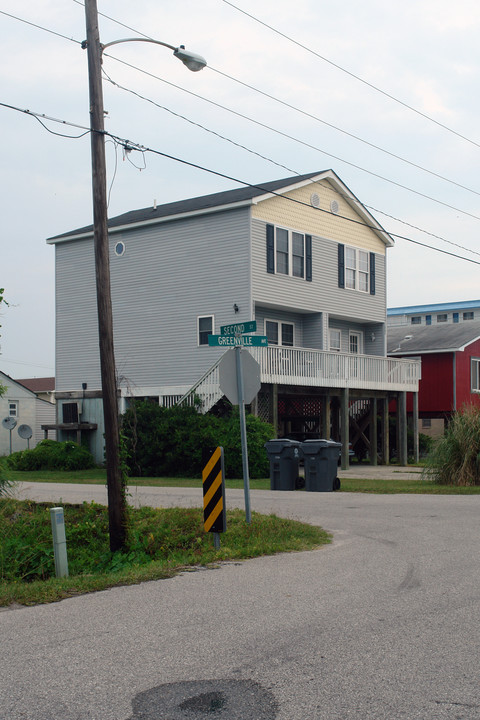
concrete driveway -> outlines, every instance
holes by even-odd
[[[312,720],[380,719],[463,720],[480,717],[479,650],[480,642],[480,496],[378,495],[253,491],[252,509],[302,519],[334,532],[333,544],[318,550],[223,564],[218,569],[184,573],[174,578],[78,597],[50,605],[0,612],[0,720],[166,720],[245,719]],[[101,499],[104,487],[35,485],[21,485],[21,496],[57,500]],[[145,488],[137,491],[132,499],[136,504],[175,505],[201,505],[201,490]],[[227,490],[227,504],[243,506],[243,492]]]

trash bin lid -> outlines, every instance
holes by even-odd
[[[265,448],[273,450],[276,448],[279,449],[286,447],[297,447],[302,444],[298,441],[287,438],[281,438],[279,439],[273,439],[265,443]]]
[[[305,440],[302,444],[302,451],[306,454],[315,454],[322,449],[331,448],[340,448],[342,447],[341,443],[338,443],[332,440],[322,439],[311,439]]]

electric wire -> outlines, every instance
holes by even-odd
[[[145,101],[171,114],[176,117],[185,121],[235,146],[261,158],[296,175],[301,175],[300,172],[270,158],[208,128],[197,122],[158,103],[150,98],[146,97],[131,89],[121,85],[115,81],[103,69],[103,74],[106,80],[116,87],[132,94],[140,99]],[[439,235],[423,229],[415,225],[369,205],[365,203],[361,203],[368,209],[381,214],[427,235],[464,250],[473,254],[480,255],[480,252],[475,251],[447,239]],[[347,199],[345,195],[337,189],[332,188],[342,199]]]
[[[240,85],[322,124],[385,154],[448,183],[480,196],[480,192],[405,158],[342,128],[300,108],[255,87],[210,65],[206,65],[208,69]],[[359,80],[411,110],[462,138],[480,147],[480,144],[464,136],[385,92],[338,66],[312,50],[263,22],[229,2],[222,0],[229,5],[294,43]],[[98,12],[101,16],[145,38],[152,39],[152,37],[103,13]],[[83,7],[84,3],[79,0],[72,0]],[[140,68],[135,68],[141,72]]]
[[[228,180],[254,189],[258,189],[287,201],[325,213],[334,217],[372,230],[376,232],[383,232],[392,237],[404,240],[431,250],[475,264],[480,265],[480,261],[469,258],[438,248],[432,246],[402,235],[384,230],[380,225],[377,227],[364,222],[347,217],[322,208],[312,206],[300,200],[286,196],[257,184],[253,184],[248,182],[192,162],[146,146],[140,145],[134,147],[144,152],[148,152],[175,161]],[[122,140],[105,130],[105,135],[113,137],[120,141]],[[133,147],[134,144],[130,141],[123,141],[128,143]]]
[[[341,128],[278,98],[215,68],[207,66],[211,70],[226,78],[262,95],[291,109],[313,119],[377,150],[448,183],[472,193],[480,196],[480,192],[426,168],[405,158],[383,148]],[[404,185],[391,180],[381,175],[357,165],[302,141],[251,118],[194,93],[189,93],[207,102],[211,103],[247,120],[302,144],[309,148],[314,149],[337,160],[392,184],[415,193],[425,198],[449,207],[457,212],[462,212],[476,219],[480,219],[476,216],[460,209],[437,200],[427,195],[414,190]],[[37,28],[80,44],[82,43],[60,33],[55,32],[41,26],[0,10],[1,13]],[[123,63],[130,67],[173,86],[185,92],[190,92],[181,87],[169,82],[142,69],[125,62]],[[103,13],[98,14],[148,39],[149,36]],[[106,56],[119,62],[124,62],[109,54],[105,53]],[[83,7],[85,4],[78,0],[72,0]],[[228,4],[244,13],[244,11],[229,3]],[[249,16],[255,19],[254,16]],[[263,24],[262,21],[257,21]]]
[[[347,217],[319,207],[314,207],[300,200],[286,196],[258,184],[253,184],[248,182],[175,156],[142,145],[120,137],[105,130],[100,134],[111,139],[128,150],[135,150],[144,154],[148,152],[194,168],[253,189],[258,189],[268,194],[276,196],[284,200],[307,207],[316,211],[321,212],[357,225],[363,226],[376,232],[384,232],[391,236],[440,253],[475,264],[480,264],[480,262],[421,242],[400,234],[384,230],[381,226],[370,225],[362,221]],[[45,119],[45,115],[0,102],[1,106],[35,117],[37,115]],[[66,121],[50,117],[50,121],[79,128],[83,126]],[[478,254],[468,248],[457,246],[468,252]],[[442,238],[443,242],[451,242]],[[86,134],[92,130],[83,128],[87,130]]]
[[[280,136],[293,141],[307,148],[321,153],[337,161],[361,171],[383,181],[460,213],[466,215],[480,221],[480,217],[474,214],[433,197],[427,194],[400,183],[327,151],[314,145],[248,116],[219,103],[178,85],[128,62],[115,57],[108,53],[103,55],[115,61],[150,77],[205,102],[270,131]]]
[[[19,21],[23,23],[57,36],[75,43],[81,45],[81,41],[79,41],[73,38],[45,27],[11,14],[0,9],[0,13],[11,18]]]
[[[210,65],[206,65],[208,69],[240,85],[322,124],[385,154],[437,178],[479,196],[480,192],[425,167],[384,148],[321,118],[249,84]],[[429,120],[438,124],[462,138],[480,147],[480,145],[417,110],[365,81],[362,81],[396,101]],[[280,32],[229,2],[222,0],[228,4],[274,31],[320,58],[330,62],[317,53]],[[150,36],[103,13],[98,14],[121,26],[132,31],[145,38],[154,39]],[[72,0],[81,6],[85,5],[79,0]],[[344,71],[359,79],[354,74]],[[342,70],[340,66],[330,63]]]
[[[223,0],[223,2],[258,23],[292,43],[303,49],[344,73],[404,107],[471,144],[480,148],[480,144],[423,112],[378,87],[352,72],[344,68],[338,64],[321,55],[307,46],[299,42],[265,22],[235,5],[228,0]]]

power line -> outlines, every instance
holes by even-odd
[[[378,87],[352,72],[346,69],[303,44],[299,42],[265,22],[235,5],[228,0],[223,0],[223,2],[233,8],[287,40],[334,67],[344,73],[404,107],[442,128],[479,148],[480,144],[419,110]]]
[[[376,227],[365,222],[344,216],[322,208],[312,206],[302,201],[288,197],[257,184],[253,184],[218,171],[213,170],[192,162],[142,145],[115,135],[105,130],[101,133],[124,147],[127,151],[136,150],[142,153],[148,152],[189,166],[253,189],[257,189],[286,200],[332,216],[339,219],[368,228],[376,232],[383,231],[392,237],[398,238],[440,253],[475,264],[480,264],[480,262],[421,242],[400,234],[386,231],[380,226]],[[46,115],[2,103],[1,106],[32,116],[46,118]],[[50,121],[73,127],[81,128],[82,126],[59,119],[48,117]],[[458,245],[467,252],[478,254],[467,248]],[[451,242],[442,238],[438,238],[446,242]]]
[[[144,96],[136,91],[121,85],[115,81],[103,70],[104,77],[114,86],[133,95],[178,118],[233,145],[265,160],[294,174],[301,175],[301,173],[258,152],[210,129],[197,122],[158,103],[152,99]],[[394,216],[386,212],[362,203],[368,209],[381,214],[425,234],[476,255],[480,255],[480,252],[475,251],[447,239],[439,235],[423,229],[415,225]],[[338,195],[345,199],[347,198],[337,189],[333,189]]]
[[[357,164],[347,160],[307,142],[239,112],[217,102],[185,88],[125,61],[119,59],[107,53],[103,55],[130,68],[138,71],[152,78],[160,81],[185,93],[252,123],[270,131],[280,136],[293,141],[309,149],[314,150],[383,181],[460,213],[480,221],[480,216],[476,215],[414,189],[365,168]]]
[[[133,143],[130,141],[122,141],[128,142],[130,146],[143,152],[148,152],[189,166],[245,186],[250,188],[262,190],[266,193],[283,199],[312,209],[312,206],[304,202],[294,198],[288,197],[257,184],[253,184],[203,166],[151,148]],[[402,235],[387,231],[383,231],[392,237],[398,238],[440,253],[475,264],[480,265],[480,262],[445,250],[440,249]],[[315,206],[314,210],[325,213],[332,216],[367,228],[377,232],[381,231],[382,227],[377,227],[368,224],[362,221],[358,221]],[[121,142],[121,139],[106,131],[105,134]]]
[[[251,85],[208,64],[208,69],[259,94],[337,131],[385,154],[448,183],[472,193],[480,196],[480,192],[442,175],[410,160],[390,151],[355,134],[341,128],[319,117]],[[239,8],[226,0],[222,0],[234,8],[311,53],[349,74],[390,98],[464,139],[480,148],[480,144],[467,138],[394,97],[338,66],[312,50]],[[98,13],[103,17],[145,38],[152,39],[150,36],[103,13]],[[81,6],[85,4],[79,0],[72,0]],[[110,55],[112,59],[117,59]]]
[[[479,217],[443,202],[429,196],[360,166],[280,131],[220,104],[189,91],[137,67],[105,53],[106,56],[136,70],[210,103],[246,120],[324,154],[338,161],[360,170],[389,183],[473,218],[480,219]],[[329,127],[413,167],[455,186],[480,196],[480,192],[442,175],[400,156],[362,138],[278,98],[215,68],[207,66],[213,71],[247,88]],[[80,44],[80,42],[61,34],[7,13],[0,11],[8,16],[45,31]],[[103,13],[98,14],[146,38],[151,37]],[[255,20],[257,19],[232,4],[227,3]],[[283,34],[259,20],[258,21],[281,35]],[[72,0],[83,7],[84,3],[79,0]],[[305,47],[310,53],[317,54]],[[285,36],[289,41],[296,42]],[[320,59],[326,59],[319,55]]]
[[[78,44],[81,45],[81,41],[76,40],[61,33],[52,30],[48,28],[44,27],[32,22],[6,12],[0,9],[0,13],[11,18],[23,23],[44,31],[54,35]]]

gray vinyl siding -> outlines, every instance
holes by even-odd
[[[376,325],[357,323],[353,321],[347,321],[331,318],[329,322],[329,328],[341,330],[341,352],[349,353],[349,336],[350,332],[356,332],[361,333],[363,340],[362,354],[373,355],[384,355],[384,340],[383,325],[380,324]],[[372,332],[375,336],[375,340],[372,340]],[[327,346],[326,350],[331,349]]]
[[[35,403],[36,415],[36,423],[34,429],[34,435],[30,442],[30,447],[36,446],[40,441],[44,439],[44,432],[41,428],[42,425],[54,425],[56,421],[56,405],[39,399],[36,399]],[[53,431],[49,431],[49,439],[56,439],[56,433]]]
[[[245,209],[162,223],[158,225],[112,233],[110,237],[111,283],[117,372],[124,387],[192,385],[214,362],[224,350],[197,345],[197,316],[215,315],[215,333],[221,325],[251,318],[251,298],[249,223],[249,209]],[[93,247],[93,240],[87,239],[57,244],[57,391],[80,389],[82,382],[87,382],[89,391],[100,387]],[[120,240],[125,243],[125,252],[120,258],[114,254],[114,247]],[[239,314],[234,313],[233,304],[239,305]]]
[[[303,316],[297,313],[268,308],[256,307],[255,312],[255,317],[257,324],[257,333],[261,335],[266,334],[265,325],[265,320],[276,321],[280,323],[290,323],[294,325],[294,346],[299,347],[304,347],[303,336]]]
[[[328,239],[312,235],[312,281],[308,283],[305,279],[266,273],[266,223],[255,219],[252,222],[252,254],[253,258],[252,279],[253,300],[259,305],[265,304],[281,308],[290,307],[307,312],[322,312],[360,322],[365,321],[385,323],[386,312],[385,255],[375,254],[376,284],[376,295],[338,288],[338,243]]]
[[[265,320],[269,320],[294,324],[294,345],[297,347],[302,347],[314,349],[322,349],[323,322],[321,313],[311,314],[307,315],[286,310],[259,306],[255,306],[255,318],[257,322],[257,334],[265,334]]]

